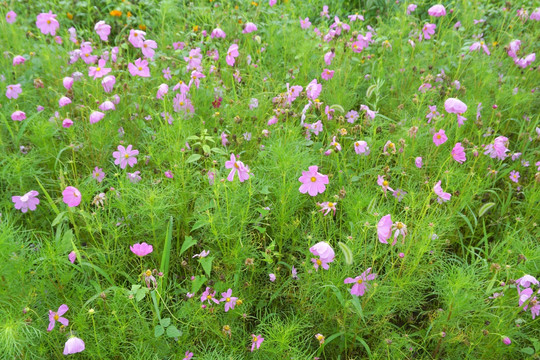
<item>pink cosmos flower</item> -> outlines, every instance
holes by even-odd
[[[257,31],[257,27],[254,23],[250,22],[247,22],[245,25],[243,30],[242,33],[247,34],[252,32]]]
[[[432,106],[430,105],[428,106],[430,111],[429,112],[426,116],[427,120],[428,118],[428,123],[430,123],[433,118],[433,117],[440,116],[440,114],[437,110],[437,106],[435,105]]]
[[[59,307],[57,312],[53,312],[52,310],[49,310],[49,325],[47,329],[49,332],[53,330],[57,321],[61,323],[63,325],[67,327],[69,323],[68,319],[62,317],[69,309],[67,305],[63,304]]]
[[[444,6],[440,4],[437,4],[428,9],[428,13],[430,16],[437,17],[445,16],[446,14],[446,10]]]
[[[110,33],[111,29],[111,26],[105,23],[105,21],[98,21],[95,25],[94,29],[99,36],[102,41],[108,41],[108,37]]]
[[[259,349],[260,347],[260,346],[264,340],[264,338],[260,335],[255,336],[257,335],[252,334],[252,341],[251,352],[253,352],[255,348]]]
[[[81,201],[82,197],[80,191],[76,188],[72,186],[68,186],[62,193],[63,197],[63,202],[67,204],[70,207],[75,207],[79,205]]]
[[[445,101],[444,105],[445,109],[448,113],[461,114],[465,113],[467,110],[467,105],[458,99],[456,98],[449,98]]]
[[[270,7],[273,7],[277,2],[277,0],[269,0],[269,2],[268,2]]]
[[[540,21],[540,7],[538,8],[537,8],[532,12],[530,16],[530,20],[533,20]]]
[[[105,114],[101,112],[97,111],[95,111],[91,113],[89,118],[90,124],[92,124],[96,123],[100,121],[104,118]]]
[[[104,77],[101,83],[105,92],[108,93],[110,93],[113,89],[116,80],[115,76],[110,75],[105,77]]]
[[[193,356],[193,353],[189,351],[186,351],[184,356],[186,356],[181,360],[191,360]]]
[[[393,189],[389,187],[389,182],[383,178],[385,177],[383,176],[378,175],[377,182],[378,185],[381,186],[382,189],[385,196],[387,196],[386,195],[387,190],[391,190],[389,191],[394,192],[394,190]]]
[[[363,21],[364,21],[364,17],[363,16],[358,14],[358,13],[353,14],[355,15],[349,15],[348,17],[351,22],[354,22],[358,20]]]
[[[206,289],[203,293],[200,299],[203,304],[206,300],[209,304],[212,300],[215,304],[219,304],[219,301],[214,297],[215,295],[215,291],[211,291],[213,290],[209,287],[206,287]]]
[[[512,170],[509,176],[510,180],[516,183],[520,182],[519,181],[520,175],[518,171]]]
[[[14,23],[16,21],[17,15],[14,11],[9,11],[6,15],[6,22],[10,24]]]
[[[454,147],[451,153],[453,158],[458,162],[462,164],[462,163],[466,161],[466,155],[463,147],[459,141]]]
[[[515,58],[514,60],[515,64],[522,68],[526,68],[527,67],[533,62],[536,60],[536,54],[534,53],[532,53],[523,58]]]
[[[276,278],[275,274],[271,273],[270,272],[269,277],[270,281],[273,282],[277,279]]]
[[[74,82],[74,79],[71,77],[64,77],[63,80],[63,86],[68,90],[70,90],[71,89]]]
[[[129,63],[128,65],[128,69],[131,75],[133,76],[150,77],[150,73],[148,65],[148,61],[140,59],[135,60],[135,64]]]
[[[17,99],[22,92],[22,89],[21,84],[15,84],[13,85],[8,85],[6,91],[6,97],[9,99]]]
[[[146,33],[144,31],[131,29],[130,32],[128,40],[135,48],[141,48],[145,39],[145,37]]]
[[[140,175],[140,171],[136,171],[132,173],[127,172],[126,176],[130,182],[135,184],[141,181],[142,179]]]
[[[334,70],[324,69],[321,75],[322,79],[326,80],[330,80],[334,75],[335,71]]]
[[[18,66],[16,65],[25,64],[23,63],[27,60],[23,57],[24,56],[18,55],[13,58],[13,66]]]
[[[41,201],[36,197],[40,194],[37,191],[33,190],[21,196],[12,196],[12,201],[14,204],[15,209],[20,210],[25,214],[28,210],[35,211],[37,206]]]
[[[301,176],[299,180],[302,184],[299,189],[300,192],[305,194],[307,192],[311,196],[315,196],[320,193],[323,193],[326,189],[326,184],[329,184],[328,176],[318,173],[318,166],[312,165],[314,166],[310,166],[308,171],[303,171]]]
[[[130,250],[136,255],[140,257],[143,257],[153,252],[153,246],[148,244],[145,242],[141,243],[137,243],[131,246],[130,245]]]
[[[311,22],[310,22],[308,17],[304,18],[306,19],[301,19],[300,17],[300,21],[301,27],[303,29],[307,29],[311,26]]]
[[[324,60],[326,64],[326,65],[330,66],[332,61],[335,56],[335,52],[333,51],[328,51],[324,56]]]
[[[378,276],[375,274],[368,274],[371,272],[371,268],[369,268],[360,275],[354,278],[346,278],[343,283],[347,284],[354,283],[350,291],[351,295],[363,296],[367,288],[367,282],[373,280]]]
[[[235,62],[235,58],[239,56],[238,47],[238,45],[236,44],[232,44],[227,51],[226,62],[229,66],[234,66]]]
[[[443,204],[442,203],[450,200],[452,195],[449,193],[444,192],[441,187],[441,181],[439,180],[434,187],[434,189],[433,189],[435,193],[438,197],[438,199],[437,199],[440,204]]]
[[[72,336],[66,341],[63,353],[65,355],[67,355],[81,352],[85,350],[85,345],[84,341],[79,338]]]
[[[211,251],[203,250],[201,253],[193,255],[192,258],[203,258],[208,256],[210,252]]]
[[[132,145],[128,145],[127,148],[121,145],[118,146],[118,151],[113,152],[113,156],[115,159],[115,164],[120,166],[121,169],[125,169],[128,164],[132,168],[137,162],[136,156],[140,152],[137,150],[132,150]]]
[[[91,66],[89,67],[89,71],[88,75],[89,77],[93,77],[95,79],[100,78],[108,74],[112,69],[110,68],[106,68],[106,62],[103,58],[98,61],[98,65],[97,67]]]
[[[432,87],[433,86],[429,83],[425,83],[421,85],[418,90],[420,93],[424,93],[431,89]]]
[[[222,299],[220,299],[220,302],[225,302],[225,306],[224,308],[225,312],[228,312],[229,310],[233,310],[235,306],[238,299],[237,297],[232,297],[232,289],[229,288],[227,292],[225,292],[221,293],[222,297]]]
[[[53,36],[57,35],[56,34],[56,30],[59,28],[59,24],[56,18],[57,15],[52,13],[50,10],[49,13],[42,13],[37,16],[36,25],[44,35],[49,34]]]
[[[429,40],[430,38],[431,40],[431,36],[435,34],[436,25],[434,24],[430,24],[428,23],[423,26],[422,30],[424,38]]]
[[[287,101],[290,105],[293,101],[295,101],[302,91],[303,90],[302,86],[296,85],[295,85],[291,87],[290,88],[289,83],[286,84],[287,90]]]
[[[169,92],[168,91],[169,88],[167,84],[161,84],[158,88],[157,94],[156,95],[156,99],[162,99],[164,95],[165,95]]]
[[[327,263],[333,262],[333,261],[335,257],[335,253],[331,246],[327,243],[322,241],[309,248],[309,251],[315,256],[319,256],[319,258],[323,261]]]
[[[211,36],[209,36],[213,39],[214,38],[226,38],[226,34],[221,28],[217,27],[211,32]]]
[[[500,160],[504,160],[507,156],[506,152],[510,151],[507,147],[509,143],[508,137],[500,136],[495,138],[493,144],[489,144],[485,146],[485,150],[484,155],[488,155],[492,158],[496,158]]]
[[[481,48],[482,48],[484,52],[488,55],[490,55],[490,52],[487,46],[483,40],[482,41],[478,41],[473,43],[469,48],[469,51],[475,51]]]
[[[19,110],[12,113],[11,117],[13,121],[22,121],[26,119],[26,115],[25,112]]]
[[[519,50],[521,46],[521,41],[519,40],[514,40],[509,43],[507,53],[510,57],[514,59],[517,57],[517,53]]]
[[[153,40],[146,40],[142,42],[142,47],[141,47],[143,55],[147,58],[152,58],[156,52],[153,50],[157,48],[157,43]]]
[[[320,212],[324,212],[324,216],[328,215],[329,214],[331,210],[333,213],[333,215],[336,215],[336,210],[337,210],[335,202],[326,201],[322,203],[317,203],[317,206],[320,206],[321,208]]]
[[[75,251],[71,251],[68,256],[69,261],[70,261],[73,265],[76,259],[76,255]]]
[[[227,178],[228,181],[232,182],[234,180],[234,176],[237,172],[238,173],[238,177],[241,183],[242,182],[248,179],[249,179],[249,168],[240,161],[236,161],[236,156],[233,154],[231,154],[230,160],[225,162],[225,168],[230,169],[232,169],[231,170]]]
[[[347,122],[351,123],[351,124],[355,122],[359,117],[359,116],[358,112],[354,110],[350,110],[346,115],[345,117],[346,117]]]
[[[407,15],[409,15],[416,10],[417,6],[418,5],[413,4],[409,4],[411,5],[408,5],[407,10]]]
[[[370,150],[368,146],[367,142],[363,141],[357,141],[354,143],[354,147],[356,154],[362,155],[366,156],[370,154]]]
[[[188,62],[187,70],[196,69],[197,67],[198,69],[201,64],[202,58],[201,50],[200,48],[196,48],[190,50],[188,57],[184,57],[184,61]]]
[[[387,215],[382,217],[380,221],[378,222],[377,229],[378,238],[381,243],[388,244],[387,240],[391,238],[392,234],[392,228],[393,224],[390,213]]]
[[[224,132],[222,132],[221,137],[222,146],[224,146],[225,147],[229,142],[227,138],[229,136]]]
[[[360,110],[362,110],[366,111],[366,116],[373,120],[374,119],[376,115],[376,111],[370,110],[368,106],[366,105],[361,104],[360,106]]]
[[[63,96],[63,97],[59,99],[59,106],[62,107],[63,107],[72,103],[71,99],[70,99],[67,97]]]
[[[106,111],[115,110],[115,106],[114,103],[109,100],[106,100],[108,101],[104,101],[101,105],[100,103],[99,109],[103,111]]]
[[[433,135],[433,141],[437,147],[438,146],[439,146],[447,141],[448,139],[443,129],[440,129],[438,132]]]
[[[67,118],[63,120],[62,125],[65,128],[69,128],[73,125],[73,121],[71,119]]]
[[[92,173],[92,177],[99,183],[101,183],[105,176],[105,174],[102,169],[96,166],[93,172]]]
[[[421,168],[423,164],[422,163],[422,157],[416,157],[415,160],[415,164],[417,168]]]

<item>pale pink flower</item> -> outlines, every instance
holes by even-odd
[[[100,103],[99,109],[103,111],[106,111],[115,110],[115,106],[113,102],[109,100],[106,100],[108,101],[104,101],[101,105]]]
[[[35,211],[37,206],[41,201],[36,197],[40,194],[36,191],[32,190],[22,196],[12,196],[12,201],[14,204],[15,209],[20,210],[25,214],[28,210]]]
[[[311,22],[310,22],[308,17],[304,18],[306,19],[301,19],[300,17],[300,21],[301,27],[303,29],[307,29],[311,26]]]
[[[230,310],[233,310],[235,306],[238,299],[237,297],[233,297],[232,294],[232,289],[229,288],[227,292],[225,292],[221,293],[222,297],[219,302],[225,302],[224,311],[227,312]]]
[[[75,207],[79,205],[81,201],[82,197],[81,193],[78,189],[72,186],[68,186],[62,193],[63,197],[63,202],[67,204],[70,207]]]
[[[141,48],[143,55],[147,58],[151,58],[153,57],[155,53],[155,49],[157,48],[157,43],[153,40],[144,40],[142,44]]]
[[[466,155],[464,149],[464,148],[460,142],[458,142],[454,147],[451,153],[453,158],[458,162],[462,164],[462,163],[466,161]]]
[[[433,141],[437,147],[438,146],[439,146],[446,142],[448,139],[443,129],[440,129],[438,132],[433,135]]]
[[[140,257],[143,257],[153,252],[153,246],[148,244],[145,242],[141,243],[137,243],[131,246],[130,245],[130,250],[136,255]]]
[[[433,189],[435,193],[438,197],[438,202],[442,204],[442,203],[450,200],[452,195],[449,193],[444,192],[441,187],[441,181],[439,180],[434,187],[434,189]]]
[[[221,28],[217,27],[211,33],[211,38],[226,38],[226,34]]]
[[[371,272],[371,268],[369,268],[360,275],[354,278],[346,278],[344,281],[345,284],[353,283],[354,284],[349,292],[353,295],[359,296],[363,296],[367,288],[367,282],[375,279],[377,275],[375,274],[368,274]]]
[[[322,73],[321,74],[322,79],[327,80],[327,81],[331,79],[334,75],[335,70],[324,69]]]
[[[164,95],[166,95],[168,92],[169,88],[167,84],[161,84],[158,88],[157,94],[156,95],[156,99],[162,99]]]
[[[378,185],[381,186],[382,189],[385,196],[386,196],[387,190],[390,190],[391,192],[395,192],[394,191],[393,189],[389,187],[389,182],[383,178],[386,176],[382,176],[378,175],[377,182]]]
[[[26,115],[25,112],[19,110],[12,113],[11,117],[13,121],[22,121],[26,119]]]
[[[131,75],[134,76],[146,77],[150,77],[150,71],[148,65],[148,61],[144,60],[140,59],[135,60],[134,65],[133,63],[129,63],[128,65],[128,69]]]
[[[64,355],[68,355],[81,352],[85,350],[85,345],[84,341],[79,338],[72,336],[66,341],[65,346],[63,352]]]
[[[56,31],[59,27],[59,23],[56,19],[57,15],[52,13],[50,10],[49,13],[42,13],[37,16],[36,25],[40,30],[44,34],[49,34],[53,36],[56,36]]]
[[[422,29],[423,35],[425,39],[431,39],[431,36],[435,34],[436,25],[435,24],[431,24],[427,23],[429,24],[425,24]]]
[[[421,168],[423,164],[422,163],[422,157],[416,157],[415,160],[415,164],[417,168]]]
[[[238,177],[240,181],[240,182],[244,182],[245,180],[249,179],[249,168],[240,161],[236,161],[236,157],[233,153],[232,155],[231,153],[230,160],[225,162],[225,166],[227,169],[231,169],[231,170],[227,178],[228,181],[232,182],[234,180],[234,176],[237,172],[238,173]]]
[[[65,89],[69,90],[71,89],[74,82],[74,79],[71,77],[64,77],[63,80],[63,85],[65,88]]]
[[[118,146],[118,151],[113,152],[113,156],[115,159],[115,164],[120,166],[121,169],[125,169],[128,164],[132,168],[137,162],[136,156],[140,152],[137,150],[132,150],[132,145],[128,145],[127,148],[121,145]]]
[[[90,124],[92,124],[96,123],[100,121],[104,118],[105,114],[101,112],[97,111],[95,111],[91,113],[89,118]]]
[[[59,99],[59,106],[62,107],[63,107],[72,103],[71,99],[70,99],[67,97],[64,96]]]
[[[250,22],[247,22],[245,25],[243,30],[242,33],[246,34],[251,33],[255,31],[257,31],[257,27],[254,23]]]
[[[334,216],[337,210],[336,205],[338,205],[334,202],[324,202],[322,203],[317,203],[318,206],[321,207],[320,212],[324,212],[324,216],[328,215],[331,210],[333,213]]]
[[[112,69],[110,68],[106,68],[106,60],[102,59],[101,58],[98,62],[98,66],[97,67],[91,66],[89,67],[89,71],[88,75],[89,77],[93,77],[95,79],[100,78],[108,74]]]
[[[437,4],[428,9],[428,13],[430,16],[437,17],[445,16],[446,14],[446,10],[444,6],[440,4]]]
[[[103,21],[101,20],[96,23],[94,29],[99,36],[102,41],[108,41],[108,37],[110,33],[111,29],[111,26],[107,24]]]
[[[328,51],[324,56],[324,60],[326,64],[326,65],[330,66],[332,61],[335,56],[335,52],[333,51]]]
[[[9,11],[6,15],[6,22],[10,24],[14,23],[16,21],[17,15],[14,11]]]
[[[115,76],[110,75],[105,77],[104,77],[101,83],[105,92],[108,93],[110,93],[113,89],[116,80]]]
[[[135,48],[141,48],[145,39],[146,32],[139,30],[131,29],[130,32],[128,40]]]
[[[256,335],[252,334],[252,341],[251,352],[253,352],[255,348],[259,350],[260,346],[264,340],[264,338],[260,335]]]
[[[68,306],[66,304],[62,304],[58,309],[56,313],[51,310],[49,310],[49,324],[47,330],[49,332],[53,330],[57,321],[61,323],[63,325],[67,327],[69,324],[69,320],[61,316],[63,315],[69,310]]]
[[[9,99],[17,99],[22,92],[22,89],[21,84],[15,84],[13,85],[8,85],[6,89],[6,97]]]
[[[77,256],[76,257],[76,253],[75,251],[71,251],[68,256],[69,261],[70,261],[73,265],[75,261]]]
[[[329,183],[328,176],[318,173],[318,166],[312,165],[314,166],[310,166],[308,171],[303,171],[301,176],[298,180],[303,183],[298,190],[302,193],[307,193],[311,196],[315,196],[320,193],[323,193],[326,189],[325,185]]]
[[[240,56],[239,55],[238,49],[238,45],[236,44],[232,44],[227,51],[226,62],[229,66],[234,66],[236,57]]]
[[[354,147],[356,154],[367,156],[370,152],[367,142],[363,141],[357,141],[354,143]]]
[[[18,66],[16,65],[25,64],[23,63],[27,60],[23,57],[24,56],[18,55],[13,58],[13,63],[12,61],[13,66]]]

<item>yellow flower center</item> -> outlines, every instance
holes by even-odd
[[[311,182],[316,182],[317,181],[316,177],[311,177]]]
[[[136,33],[134,33],[134,37],[137,37],[139,35]]]
[[[129,158],[129,154],[125,154],[124,156],[127,160]]]
[[[210,293],[208,296],[207,294],[207,299],[211,299],[212,297],[212,296]]]
[[[239,169],[239,166],[235,161],[234,166],[236,169]]]
[[[138,69],[140,71],[142,71],[142,67],[139,66]]]
[[[151,276],[151,271],[149,270],[148,269],[145,273],[145,274],[147,277]]]
[[[403,223],[399,222],[396,224],[397,229],[402,229],[404,227]]]
[[[257,342],[258,340],[258,338],[257,337],[253,337],[253,342]]]
[[[437,139],[441,139],[441,135],[437,134]]]
[[[230,302],[231,300],[228,296],[226,299],[226,302]]]
[[[383,182],[383,186],[388,186],[389,185],[388,181],[384,180]]]
[[[86,55],[85,53],[85,57],[89,57],[89,56],[88,52]]]
[[[328,205],[328,207],[333,208],[334,206],[335,205],[331,202],[329,202]]]
[[[54,315],[54,320],[58,321],[59,317],[59,315],[57,314]]]
[[[320,259],[317,259],[316,262],[318,266],[319,264],[319,267],[322,263]]]
[[[49,20],[47,20],[47,24],[51,24],[51,21]]]
[[[357,282],[358,284],[362,284],[363,282],[362,278],[361,280],[360,278]]]
[[[98,71],[101,71],[101,69],[102,68],[98,67],[97,66],[96,71],[100,72]]]

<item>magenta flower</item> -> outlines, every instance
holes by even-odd
[[[131,246],[130,245],[130,250],[136,255],[140,257],[143,257],[153,252],[153,246],[148,244],[145,242],[141,243],[137,243]]]
[[[508,137],[500,136],[495,138],[493,144],[489,144],[484,147],[486,151],[483,154],[488,155],[492,158],[496,158],[500,160],[504,160],[507,156],[506,152],[510,151],[507,147],[509,143]]]
[[[26,114],[22,111],[16,111],[12,113],[11,117],[13,121],[22,121],[26,119]]]
[[[200,299],[203,304],[206,300],[209,304],[212,300],[215,304],[219,304],[219,301],[214,297],[215,295],[215,291],[211,291],[213,290],[209,287],[206,287],[206,289],[203,293]]]
[[[220,27],[216,28],[212,31],[210,36],[212,39],[215,38],[226,38],[226,34]]]
[[[245,25],[243,30],[242,33],[246,34],[251,33],[257,31],[257,27],[254,23],[250,22],[247,22]]]
[[[363,141],[356,141],[354,144],[354,152],[358,154],[358,155],[362,155],[366,156],[369,155],[369,148],[367,142]]]
[[[56,30],[59,28],[59,24],[56,18],[57,15],[52,13],[50,10],[49,13],[42,13],[37,16],[36,25],[40,30],[44,34],[49,34],[53,36],[57,35],[56,34]]]
[[[13,66],[18,66],[16,65],[25,64],[23,63],[27,60],[23,57],[24,56],[18,55],[13,58]]]
[[[407,15],[409,15],[416,10],[417,6],[416,4],[410,4],[409,6],[408,4],[407,11]]]
[[[255,336],[257,335],[252,334],[252,342],[251,351],[252,353],[255,348],[259,349],[260,347],[260,346],[264,340],[264,338],[260,335]]]
[[[232,297],[232,289],[229,288],[227,292],[220,293],[222,294],[222,299],[220,299],[221,302],[225,302],[225,306],[224,308],[225,312],[228,312],[229,310],[233,310],[235,306],[238,299],[237,297]]]
[[[502,340],[505,345],[510,345],[512,342],[510,338],[508,337],[503,337]]]
[[[390,214],[387,215],[382,217],[377,226],[377,230],[378,238],[381,243],[388,244],[387,240],[391,238],[392,232],[392,227],[393,223]]]
[[[36,197],[40,194],[37,191],[33,190],[21,196],[12,196],[12,202],[14,203],[15,209],[20,210],[25,213],[29,210],[33,211],[36,210],[36,206],[40,203],[40,200]]]
[[[131,29],[130,32],[128,40],[135,48],[141,48],[146,34],[144,31]]]
[[[9,11],[6,15],[6,22],[10,24],[14,23],[16,21],[17,15],[14,11]]]
[[[446,15],[446,10],[444,6],[440,4],[437,4],[428,9],[428,13],[430,16],[437,17],[441,17]]]
[[[530,287],[532,285],[540,285],[540,283],[535,277],[528,274],[527,274],[522,277],[518,279],[515,281],[518,292],[519,293],[522,291],[520,287],[521,286],[525,289]]]
[[[73,265],[76,259],[76,255],[75,251],[71,251],[68,256],[69,261],[70,261]]]
[[[466,155],[463,147],[459,141],[454,147],[451,153],[454,159],[455,160],[461,164],[466,161]]]
[[[326,189],[326,184],[329,184],[328,176],[322,174],[318,172],[318,166],[312,165],[314,166],[310,166],[308,171],[303,171],[302,176],[298,179],[303,184],[299,187],[299,191],[304,194],[307,193],[311,196],[315,196],[320,193],[323,193]]]
[[[520,175],[518,171],[512,170],[509,176],[510,180],[516,183],[520,182],[519,181]]]
[[[333,261],[335,257],[335,253],[331,246],[328,243],[324,242],[320,242],[309,248],[311,249],[308,250],[315,256],[319,256],[321,260],[322,260],[327,263],[333,262]]]
[[[112,69],[110,68],[105,68],[106,64],[106,60],[102,59],[101,58],[98,62],[98,66],[97,67],[91,66],[89,68],[88,76],[93,78],[95,79],[100,78],[108,74]]]
[[[9,99],[17,99],[20,94],[22,93],[22,89],[21,84],[16,84],[12,85],[8,85],[6,89],[6,97]]]
[[[372,110],[366,105],[361,104],[360,106],[360,110],[362,110],[366,111],[366,116],[373,120],[375,118],[376,114],[376,112]]]
[[[135,60],[134,64],[130,63],[128,65],[128,69],[131,75],[134,76],[146,77],[150,77],[150,73],[148,65],[148,61],[140,59]]]
[[[101,83],[106,93],[110,93],[113,89],[114,83],[115,85],[116,80],[115,76],[110,75],[105,77],[104,77]]]
[[[327,80],[327,81],[331,79],[334,75],[335,71],[334,70],[324,69],[322,73],[321,74],[322,79]]]
[[[238,47],[238,45],[236,44],[232,44],[227,51],[226,62],[229,66],[234,66],[235,62],[235,58],[239,56]]]
[[[63,80],[63,85],[65,88],[65,89],[69,90],[71,89],[74,82],[74,79],[71,77],[64,77]]]
[[[431,39],[431,37],[435,32],[436,25],[435,24],[431,24],[427,23],[429,24],[425,24],[422,29],[423,35],[425,39]]]
[[[438,181],[434,187],[434,189],[433,189],[435,193],[438,197],[438,199],[437,199],[440,204],[443,204],[442,203],[450,200],[452,195],[449,193],[444,192],[441,187],[441,181]]]
[[[433,141],[437,147],[438,146],[439,146],[447,141],[448,139],[443,129],[440,129],[439,132],[435,133],[433,136]]]
[[[332,61],[335,56],[335,52],[333,51],[328,51],[324,56],[324,61],[326,64],[326,65],[330,66]]]
[[[422,157],[416,157],[415,160],[415,164],[417,168],[421,168],[423,164],[422,163]]]
[[[125,169],[128,164],[132,168],[137,162],[136,156],[140,152],[137,150],[132,150],[132,145],[128,145],[126,149],[122,144],[117,147],[118,151],[113,152],[113,156],[115,159],[115,165],[120,165],[121,169]]]
[[[360,275],[354,278],[346,278],[343,283],[347,284],[354,283],[350,291],[352,295],[363,296],[367,288],[367,282],[373,280],[378,276],[375,274],[369,274],[372,268],[368,268],[367,270]]]
[[[72,103],[71,99],[65,96],[64,96],[59,99],[59,106],[62,107],[63,107]]]
[[[322,89],[322,84],[317,84],[317,79],[313,79],[306,87],[306,95],[309,99],[314,100],[318,98]]]
[[[227,178],[228,181],[232,182],[234,179],[234,175],[238,172],[238,177],[241,183],[245,181],[245,180],[249,179],[249,167],[243,164],[243,162],[236,160],[236,156],[233,154],[231,154],[230,160],[225,162],[225,168],[226,168],[231,170]]]
[[[109,100],[108,100],[99,105],[99,109],[103,111],[106,111],[115,110],[115,106],[113,102]]]
[[[191,352],[190,351],[186,351],[184,356],[186,356],[181,360],[191,360],[194,354]]]
[[[487,46],[483,40],[475,42],[469,47],[469,51],[475,51],[481,48],[484,52],[485,54],[490,55],[490,52]]]
[[[105,176],[105,174],[101,168],[99,168],[96,166],[92,174],[92,177],[99,183],[101,183]]]
[[[62,192],[63,198],[63,202],[67,204],[70,207],[75,207],[79,205],[81,201],[82,197],[81,193],[80,192],[77,188],[70,186],[69,186]]]
[[[67,118],[63,120],[62,125],[65,128],[69,128],[73,125],[73,121],[71,119]]]
[[[61,316],[66,313],[69,309],[67,305],[64,304],[59,307],[57,312],[53,312],[52,310],[49,310],[49,325],[47,329],[49,332],[53,330],[57,321],[61,323],[63,325],[68,327],[69,321],[65,318]]]
[[[98,122],[104,118],[105,114],[104,113],[97,111],[95,111],[91,113],[89,118],[90,124],[93,124]]]
[[[151,58],[153,57],[155,53],[155,49],[157,48],[157,43],[153,40],[147,40],[143,41],[141,49],[143,54],[146,58]]]
[[[79,338],[72,336],[66,341],[63,353],[65,355],[67,355],[81,352],[85,350],[85,345],[84,341]]]
[[[105,23],[105,21],[98,21],[95,25],[94,29],[99,36],[102,41],[108,41],[108,37],[110,33],[111,29],[111,26]]]
[[[300,17],[300,21],[301,27],[303,29],[308,29],[311,25],[311,23],[308,17],[304,18],[306,19],[301,19]]]

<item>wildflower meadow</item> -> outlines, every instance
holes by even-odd
[[[540,359],[540,60],[540,2],[532,0],[503,1],[301,0],[6,0],[0,3],[0,357],[6,359],[292,359]]]

